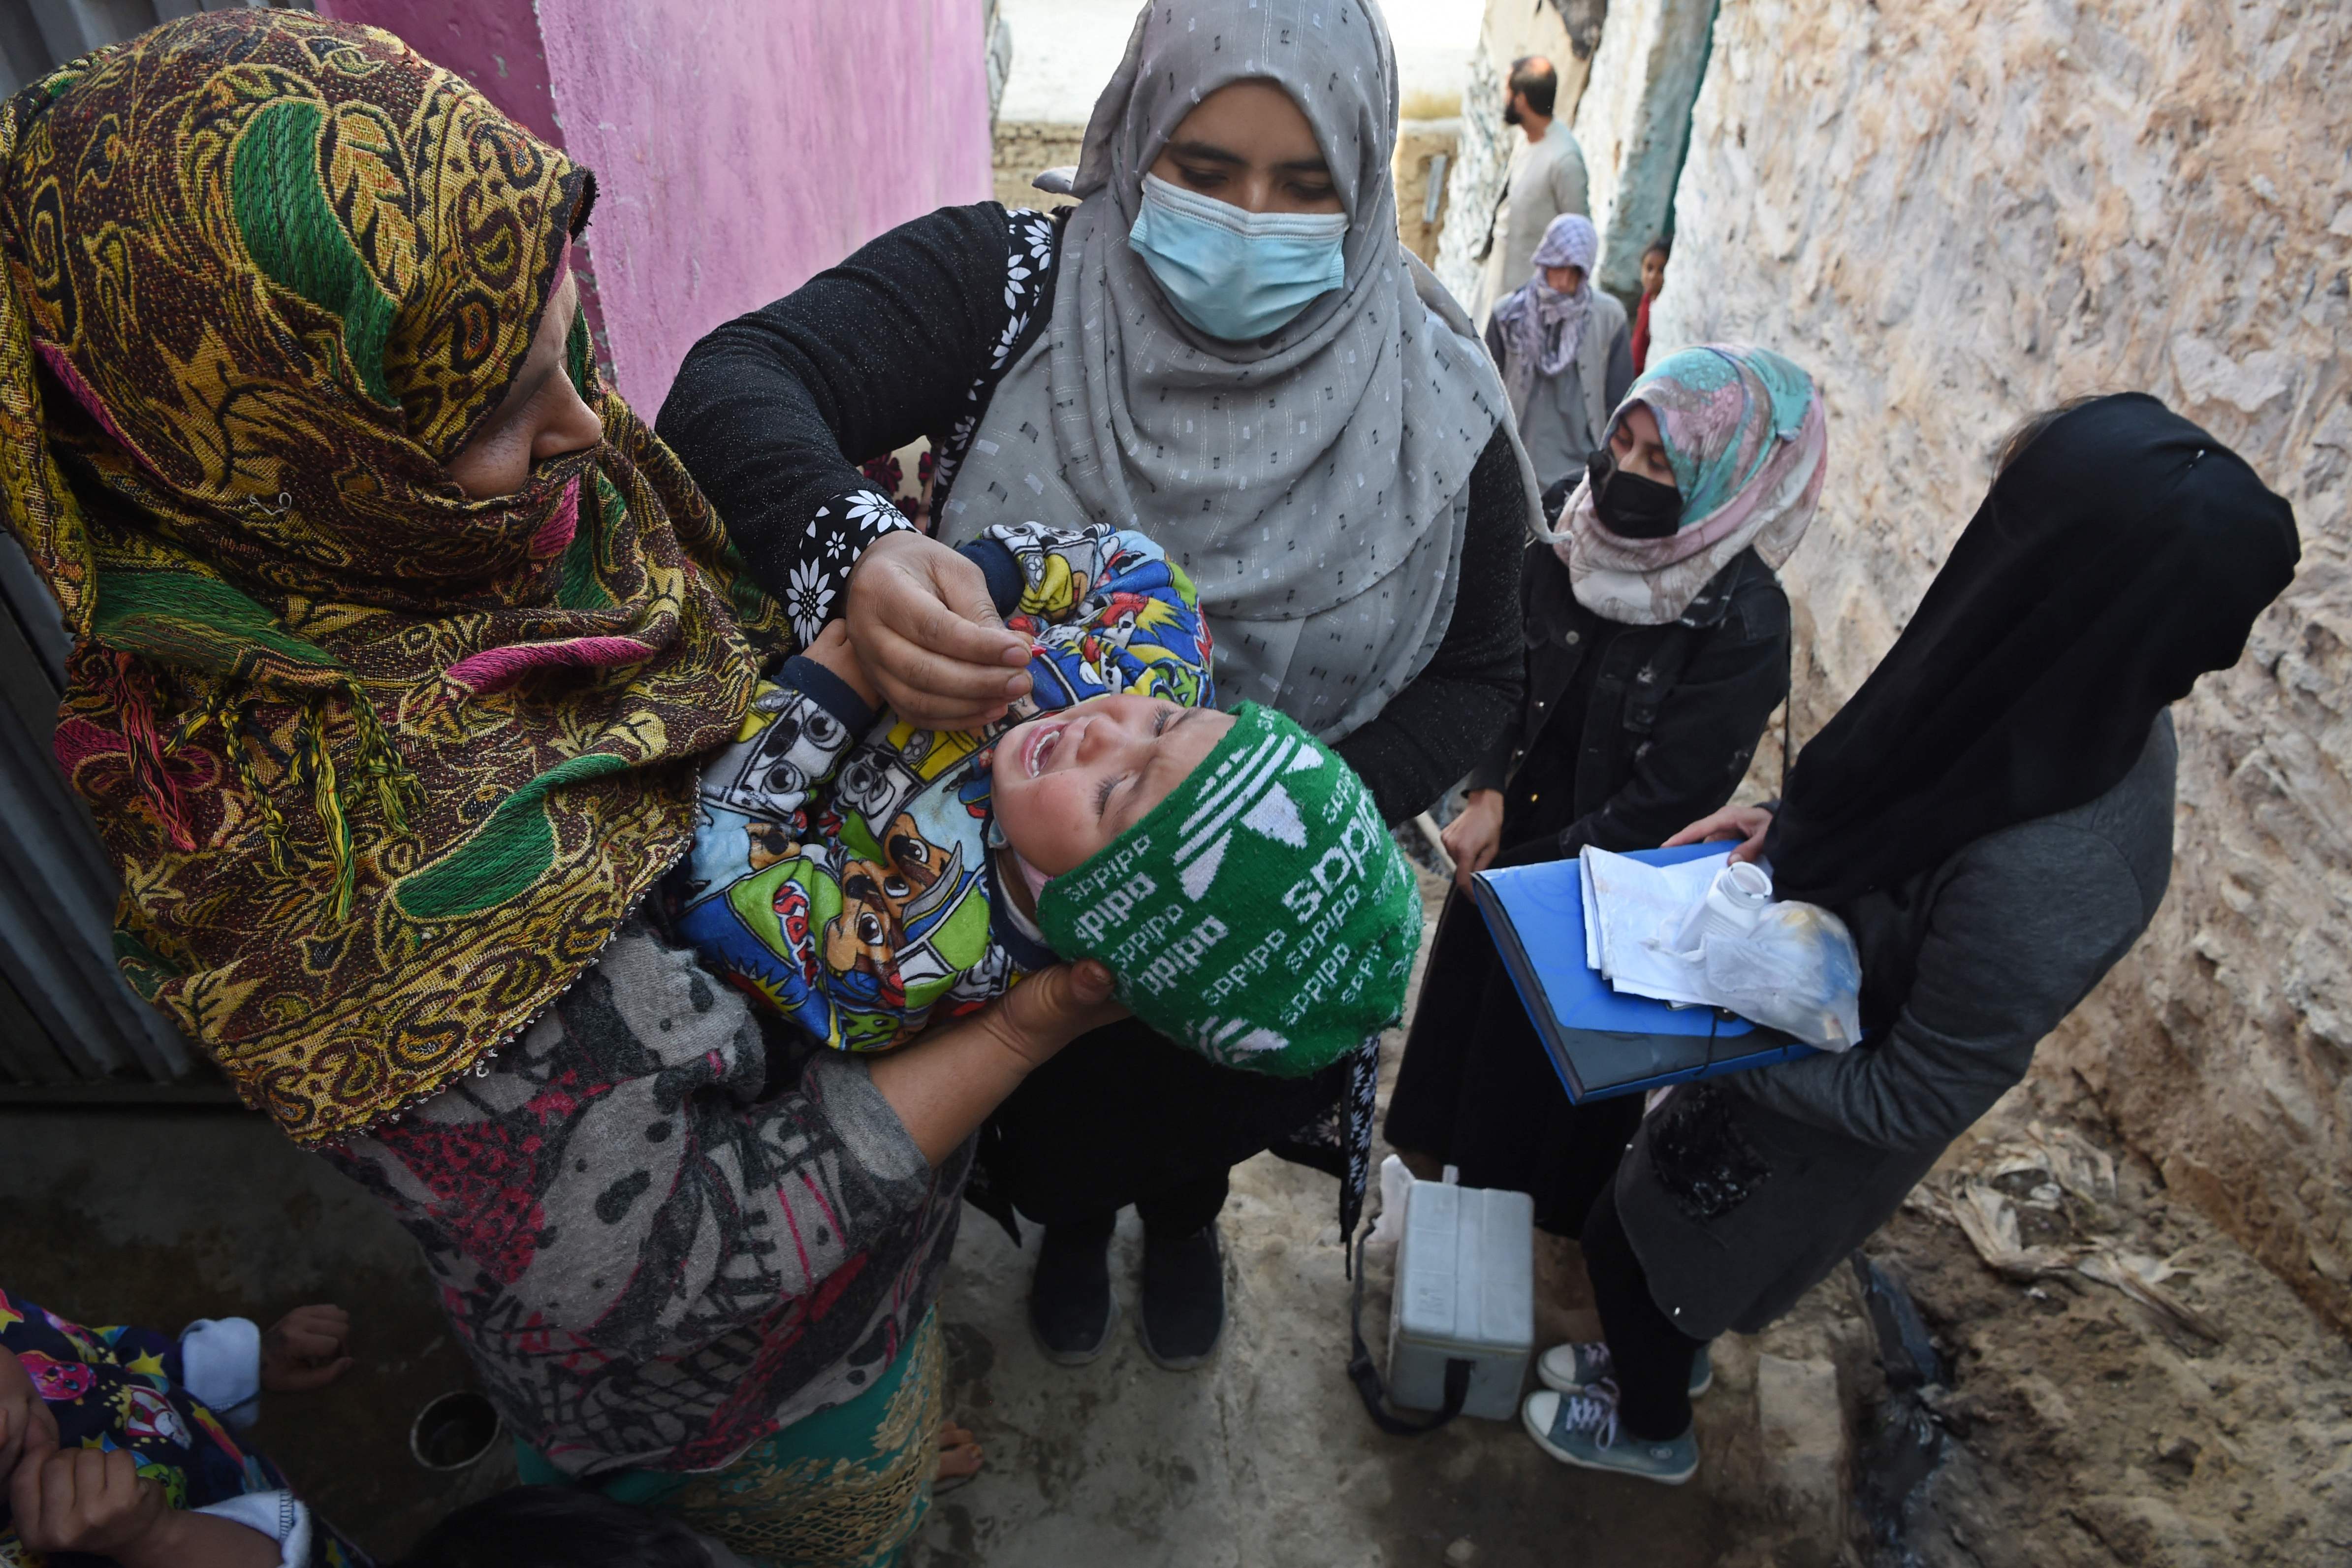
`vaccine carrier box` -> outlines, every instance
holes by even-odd
[[[1514,1419],[1533,1350],[1532,1196],[1521,1193],[1415,1180],[1408,1189],[1388,1345],[1388,1384],[1391,1404],[1427,1411],[1442,1408],[1448,1360],[1465,1359],[1473,1363],[1463,1413],[1496,1420]]]

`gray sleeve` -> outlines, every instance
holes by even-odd
[[[1972,846],[1936,895],[1911,993],[1890,1030],[1872,1045],[1753,1071],[1727,1080],[1756,1102],[1797,1120],[1885,1149],[1927,1149],[1945,1145],[1985,1113],[2027,1070],[2035,1048],[2134,943],[2153,914],[2125,857],[2108,838],[2075,827],[2037,823]]]
[[[1570,134],[1563,131],[1558,133],[1567,138],[1566,144],[1552,163],[1551,188],[1557,212],[1590,216],[1587,170],[1580,146]]]
[[[878,1188],[895,1189],[902,1210],[919,1203],[931,1180],[931,1166],[894,1108],[871,1082],[869,1058],[847,1053],[827,1052],[813,1058],[803,1073],[803,1092],[814,1091],[843,1151]]]
[[[348,1142],[338,1163],[390,1203],[445,1273],[496,1279],[501,1301],[568,1328],[585,1342],[640,1355],[661,1354],[772,1317],[782,1303],[814,1298],[839,1273],[881,1247],[906,1246],[928,1207],[960,1186],[962,1167],[935,1172],[870,1079],[865,1058],[812,1047],[793,1085],[765,1098],[772,1061],[745,998],[633,920],[576,984],[492,1062],[404,1117]]]

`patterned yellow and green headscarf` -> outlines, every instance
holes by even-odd
[[[594,191],[589,174],[516,128],[468,86],[383,33],[273,9],[194,16],[63,68],[0,108],[0,501],[75,637],[56,752],[124,878],[117,948],[131,982],[205,1048],[244,1096],[306,1143],[357,1131],[468,1071],[571,983],[691,837],[694,755],[729,739],[785,620],[739,570],[716,517],[674,458],[596,377],[578,328],[569,369],[604,424],[601,447],[539,465],[520,494],[477,503],[450,483],[443,465],[500,403],[527,355]]]

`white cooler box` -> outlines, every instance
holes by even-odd
[[[1473,1363],[1464,1413],[1496,1420],[1514,1419],[1533,1351],[1532,1197],[1526,1194],[1415,1180],[1409,1189],[1396,1264],[1396,1284],[1388,1345],[1388,1394],[1393,1405],[1429,1410],[1442,1408],[1448,1360]]]

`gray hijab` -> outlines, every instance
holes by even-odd
[[[1512,430],[1498,375],[1457,306],[1399,244],[1390,167],[1399,106],[1393,56],[1383,20],[1365,0],[1151,0],[1139,17],[1122,64],[1096,105],[1083,145],[1049,327],[999,383],[944,510],[941,537],[961,543],[999,521],[1106,521],[1143,531],[1193,578],[1213,637],[1221,701],[1255,700],[1285,712],[1328,742],[1360,729],[1429,662],[1453,617],[1473,467],[1497,427]],[[1343,249],[1347,280],[1269,339],[1240,344],[1205,337],[1175,314],[1128,241],[1145,172],[1191,109],[1221,87],[1252,78],[1285,87],[1310,121],[1350,221]],[[1530,527],[1539,512],[1522,453]]]

